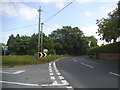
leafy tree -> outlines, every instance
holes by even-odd
[[[49,35],[53,40],[54,38],[55,45],[55,49],[57,54],[65,54],[76,55],[80,55],[85,54],[88,46],[85,40],[83,32],[77,27],[72,28],[71,26],[63,26],[63,28],[61,29],[56,29],[58,30],[51,32],[53,33]]]
[[[19,36],[19,34],[17,34],[15,38],[14,35],[9,36],[9,38],[7,44],[9,48],[9,54],[18,55],[33,55],[38,52],[38,34],[33,34],[31,37],[27,36]],[[48,37],[43,34],[43,49],[48,49],[49,51],[49,53],[55,53],[54,44],[53,40],[49,37]]]
[[[97,39],[93,36],[86,36],[85,38],[89,46],[89,47],[93,47],[98,46],[97,43]]]
[[[98,27],[98,32],[97,32],[100,37],[101,35],[101,39],[103,40],[106,40],[106,42],[111,42],[112,39],[115,43],[118,37],[120,37],[120,29],[119,31],[120,27],[120,0],[118,3],[118,7],[114,10],[108,14],[109,18],[105,18],[107,19],[103,18],[99,20],[97,20],[97,23],[95,24],[97,24],[99,28]]]
[[[16,53],[16,49],[15,38],[13,34],[10,36],[9,37],[9,38],[7,42],[7,46],[9,47],[8,53],[11,54],[18,54]]]
[[[3,47],[1,47],[6,45],[4,43],[0,43],[0,55],[3,55],[4,54]]]

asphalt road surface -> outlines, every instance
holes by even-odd
[[[57,66],[61,73],[66,79],[69,83],[71,85],[75,88],[118,88],[119,85],[120,87],[120,83],[118,83],[118,80],[120,76],[118,71],[118,69],[120,70],[117,66],[113,65],[107,64],[102,63],[88,60],[87,58],[81,57],[74,57],[72,58],[67,58],[60,60],[57,62]]]
[[[8,68],[1,68],[0,74],[1,72],[2,76],[2,80],[0,82],[1,84],[2,82],[2,88],[63,88],[66,90],[71,89],[69,90],[74,90],[74,88],[113,88],[118,88],[120,85],[118,82],[120,75],[118,71],[120,69],[116,65],[106,64],[89,60],[88,58],[82,57],[71,57],[69,58],[65,58],[59,59],[54,62],[51,62],[47,64],[37,65],[31,66],[27,66]]]

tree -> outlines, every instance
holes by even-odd
[[[3,55],[4,54],[3,47],[1,47],[6,45],[4,43],[0,43],[0,55]]]
[[[49,35],[53,40],[54,38],[55,45],[55,49],[57,54],[64,54],[77,55],[81,55],[86,53],[88,45],[87,44],[85,40],[83,32],[77,27],[72,28],[71,26],[63,26],[63,27],[62,29],[58,29],[52,32],[53,33]]]
[[[27,36],[20,36],[18,33],[15,38],[14,35],[9,36],[9,38],[7,44],[9,48],[8,52],[10,53],[8,54],[17,55],[33,55],[38,52],[38,34],[33,34],[31,37]],[[43,49],[48,49],[49,50],[48,53],[55,53],[54,44],[53,39],[52,39],[49,37],[45,36],[45,34],[43,34]]]
[[[97,23],[95,24],[97,24],[99,28],[98,27],[98,32],[97,32],[100,37],[101,35],[101,39],[103,40],[106,40],[106,42],[111,42],[112,39],[115,43],[118,37],[120,37],[120,29],[119,31],[120,27],[120,0],[118,3],[118,7],[114,10],[108,14],[109,18],[105,18],[107,19],[103,18],[99,20],[97,20]]]
[[[89,46],[89,47],[93,47],[97,46],[97,39],[93,36],[86,36],[85,38]]]

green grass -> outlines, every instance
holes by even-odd
[[[15,55],[13,56],[2,56],[2,66],[9,66],[10,67],[24,65],[28,65],[41,64],[53,61],[59,58],[66,57],[69,55],[55,55],[44,57],[43,57],[39,59],[37,57],[31,56],[23,56],[25,55],[21,56],[17,56]]]

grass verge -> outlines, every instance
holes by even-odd
[[[68,57],[68,55],[53,55],[45,57],[43,57],[39,59],[37,57],[31,56],[23,56],[25,55],[21,56],[15,56],[17,55],[13,56],[2,56],[2,66],[7,66],[11,67],[15,66],[28,65],[41,64],[45,64],[45,63],[53,61],[59,58],[66,57]]]

